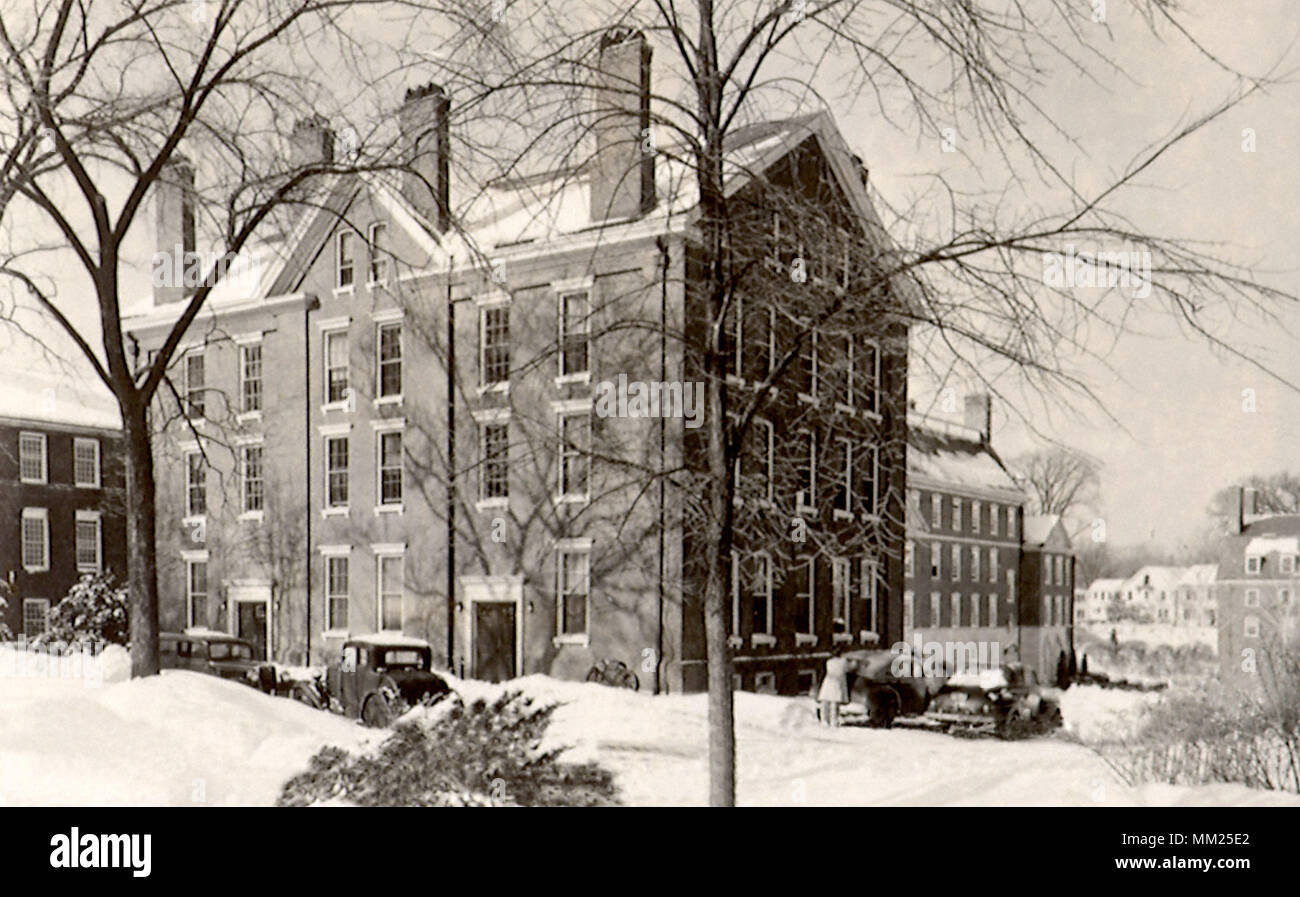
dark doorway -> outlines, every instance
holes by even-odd
[[[504,602],[476,602],[474,621],[474,651],[475,663],[473,677],[481,680],[499,682],[516,677],[515,661],[516,651],[515,629],[516,623],[514,603]]]
[[[267,606],[265,602],[237,601],[238,613],[237,634],[239,638],[244,639],[252,644],[255,659],[267,660],[266,628],[267,620]]]

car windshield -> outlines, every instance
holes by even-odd
[[[419,649],[407,648],[392,648],[380,650],[375,666],[390,668],[419,669],[426,669],[428,665],[425,652]]]
[[[236,642],[210,642],[209,647],[209,658],[214,661],[235,660],[252,660],[252,651],[250,646]]]

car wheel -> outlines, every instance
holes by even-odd
[[[877,694],[871,702],[869,720],[873,725],[883,728],[890,728],[898,713],[899,707],[898,697],[892,689],[885,689]]]
[[[391,719],[391,713],[386,700],[382,696],[374,695],[366,699],[362,709],[362,721],[367,727],[378,728],[386,727]]]

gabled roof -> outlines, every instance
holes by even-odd
[[[1034,515],[1026,514],[1024,520],[1022,542],[1026,547],[1069,548],[1071,544],[1060,515]]]
[[[1217,566],[1217,576],[1218,580],[1239,579],[1244,576],[1244,561],[1253,541],[1256,548],[1277,545],[1279,540],[1300,537],[1300,515],[1288,514],[1258,518],[1246,524],[1240,534],[1227,534],[1221,540]],[[1267,572],[1263,578],[1269,578]]]
[[[1125,581],[1120,578],[1100,578],[1092,581],[1087,588],[1088,592],[1096,591],[1100,592],[1117,591]]]
[[[0,370],[3,386],[0,390],[0,417],[14,420],[114,430],[121,430],[121,418],[117,403],[107,388],[95,377],[80,378],[61,372],[42,373],[26,363],[20,368],[12,368],[8,358]]]
[[[1217,579],[1218,564],[1198,564],[1187,567],[1183,575],[1179,580],[1179,585],[1195,586],[1212,584]]]
[[[985,494],[1007,502],[1022,503],[1025,497],[999,457],[989,444],[983,441],[978,433],[963,426],[919,415],[908,415],[907,474],[909,481],[941,489],[946,487],[956,492]]]
[[[1171,590],[1176,586],[1184,574],[1186,568],[1175,566],[1149,565],[1140,568],[1132,575],[1123,581],[1123,590],[1148,588],[1155,590]],[[1149,584],[1144,584],[1144,580],[1149,577]]]

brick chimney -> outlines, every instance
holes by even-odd
[[[656,205],[654,148],[650,143],[650,92],[651,48],[641,31],[618,28],[605,32],[600,43],[593,130],[596,138],[596,153],[593,162],[590,198],[590,217],[593,222],[636,217],[650,211]]]
[[[977,431],[980,435],[981,442],[988,443],[991,438],[991,399],[988,393],[977,393],[965,396],[964,405],[964,425],[970,429]]]
[[[442,233],[450,227],[449,202],[449,124],[450,102],[443,88],[431,83],[422,87],[408,89],[399,113],[402,159],[407,168],[402,175],[402,192],[408,201]]]
[[[334,161],[334,134],[326,118],[320,115],[313,115],[298,120],[295,124],[290,139],[290,160],[292,167],[296,170],[313,164],[330,163]]]
[[[154,305],[161,305],[183,301],[191,290],[184,286],[184,271],[196,248],[195,169],[184,156],[177,154],[161,171],[158,179],[153,186],[155,221],[155,251],[152,276]]]

